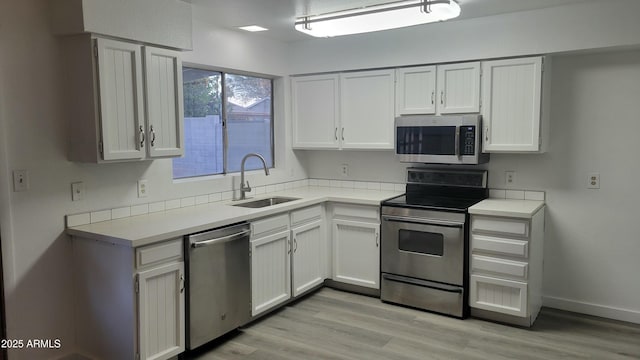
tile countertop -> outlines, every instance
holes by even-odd
[[[530,200],[497,199],[486,199],[474,205],[469,208],[469,213],[473,215],[482,215],[497,216],[521,218],[530,218],[538,211],[545,206],[544,201]]]
[[[281,204],[256,209],[232,206],[238,202],[228,201],[199,205],[113,220],[67,228],[66,231],[69,235],[132,247],[137,247],[227,225],[238,222],[251,220],[297,209],[328,201],[366,205],[379,205],[382,200],[403,194],[398,191],[363,190],[326,187],[304,187],[295,189],[261,195],[246,201],[277,196],[295,197],[300,199]]]

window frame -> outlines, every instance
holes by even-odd
[[[275,77],[270,75],[249,72],[225,68],[214,67],[202,64],[183,62],[181,71],[186,68],[215,72],[219,73],[221,77],[220,81],[221,85],[221,90],[220,94],[221,102],[220,106],[222,127],[223,149],[223,169],[221,173],[217,173],[182,177],[174,177],[173,170],[173,161],[172,164],[172,175],[173,181],[180,181],[202,179],[208,179],[219,176],[223,177],[227,175],[240,173],[240,171],[228,172],[229,140],[227,122],[227,108],[226,85],[226,79],[227,75],[246,76],[270,80],[270,129],[269,133],[270,137],[269,141],[272,163],[269,169],[276,169],[275,136],[275,122],[276,118],[274,104],[274,85]],[[255,171],[260,169],[249,169],[246,171]]]

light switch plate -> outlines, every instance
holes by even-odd
[[[75,182],[71,184],[72,194],[72,201],[76,201],[83,200],[85,195],[85,187],[83,182]]]
[[[26,170],[14,170],[13,173],[13,178],[14,192],[18,192],[27,191],[29,188],[29,180],[28,171]]]

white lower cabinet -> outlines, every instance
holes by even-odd
[[[324,223],[321,219],[292,229],[293,244],[292,257],[292,292],[295,297],[323,283],[325,277],[323,269],[324,263],[324,257],[319,255],[325,252],[323,248],[326,243],[324,240]]]
[[[252,287],[252,315],[257,315],[286,301],[291,297],[290,274],[290,233],[289,230],[251,240],[251,263],[252,267],[251,271]]]
[[[150,359],[157,360],[173,358],[185,350],[185,279],[182,237],[139,248],[134,248],[74,237],[73,242],[75,269],[74,289],[77,302],[75,309],[78,351],[85,357],[100,359]]]
[[[524,326],[532,326],[541,308],[542,258],[544,235],[544,212],[542,208],[530,218],[516,218],[479,215],[471,215],[470,289],[469,302],[473,316]]]
[[[326,242],[324,215],[324,209],[322,205],[318,205],[251,222],[252,233],[251,240],[252,292],[252,315],[255,316],[280,305],[288,300],[316,287],[322,284],[326,276],[325,264]]]
[[[139,286],[138,297],[139,332],[139,347],[140,359],[166,359],[177,355],[184,351],[185,328],[184,317],[185,312],[184,291],[184,262],[173,262],[166,265],[139,272],[138,277]]]
[[[333,270],[332,279],[338,282],[375,289],[380,289],[380,234],[379,207],[339,204],[335,204],[333,208],[332,230],[333,264]]]

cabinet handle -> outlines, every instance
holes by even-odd
[[[288,249],[287,253],[290,254],[291,254],[291,250],[292,246],[291,244],[291,240],[290,239],[287,243],[288,247]]]
[[[338,134],[337,136],[338,129],[336,126],[334,134],[335,136],[335,140],[338,140]]]
[[[435,101],[435,91],[432,91],[431,98],[431,104],[434,105]]]
[[[151,125],[150,128],[151,137],[150,144],[153,148],[155,142],[156,136],[155,132],[154,131],[153,125]]]
[[[294,236],[294,248],[293,252],[295,253],[297,250],[297,240]]]
[[[444,92],[445,91],[441,90],[441,105],[445,104],[444,103]]]
[[[376,247],[379,247],[379,239],[378,241],[379,237],[379,233],[377,232],[375,233],[376,241]]]
[[[185,279],[184,274],[181,274],[180,277],[180,293],[183,293],[185,289]]]
[[[140,125],[139,128],[139,134],[140,148],[143,148],[144,146],[145,136],[144,129],[142,125]]]
[[[342,127],[341,138],[343,142],[344,140],[344,127]]]
[[[489,127],[485,127],[485,141],[488,142],[489,140],[488,136],[489,132]]]

